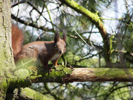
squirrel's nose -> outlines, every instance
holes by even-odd
[[[59,50],[59,53],[62,54],[63,54],[63,50]]]
[[[59,53],[62,54],[62,51],[60,49]]]

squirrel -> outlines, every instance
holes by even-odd
[[[16,25],[12,24],[12,44],[14,59],[15,63],[16,63],[24,59],[34,59],[34,58],[40,61],[44,67],[45,69],[49,69],[48,64],[49,60],[50,61],[52,62],[54,66],[58,66],[57,65],[58,60],[63,53],[65,53],[66,49],[66,31],[63,31],[63,36],[62,40],[59,36],[59,32],[60,31],[56,30],[54,38],[54,41],[38,41],[32,42],[27,44],[22,47],[24,40],[24,35],[22,31]]]

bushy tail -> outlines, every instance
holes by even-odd
[[[20,51],[21,51],[24,40],[24,36],[23,32],[19,29],[17,25],[13,24],[12,25],[12,44],[14,59]]]

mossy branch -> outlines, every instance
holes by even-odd
[[[31,100],[55,100],[53,98],[46,96],[36,91],[29,88],[22,88],[18,89],[18,88],[14,90],[15,97],[19,96],[20,97],[24,99],[22,100],[28,100],[26,99]],[[19,92],[21,93],[18,93]]]
[[[5,74],[7,77],[5,81],[2,86],[10,85],[10,88],[25,87],[29,86],[30,85],[32,84],[30,83],[39,82],[56,82],[61,83],[63,82],[62,79],[63,76],[68,75],[72,73],[72,70],[65,67],[59,66],[55,68],[54,67],[50,73],[47,69],[46,71],[43,67],[38,67],[38,68],[34,66],[29,66],[31,67],[22,67],[14,69],[10,68],[6,69]],[[6,82],[7,81],[9,82]]]
[[[25,69],[18,69],[20,70],[16,72],[18,73],[16,77],[11,79],[10,77],[10,80],[12,84],[22,85],[21,86],[26,83],[27,87],[29,83],[30,85],[30,82],[38,83],[39,82],[45,82],[43,83],[50,82],[64,83],[75,82],[81,82],[94,81],[92,82],[101,81],[99,82],[108,81],[113,81],[128,82],[132,82],[133,80],[133,69],[114,68],[75,68],[73,69],[65,67],[59,66],[55,68],[50,72],[50,73],[42,68],[39,68],[37,71],[37,72],[32,73]],[[19,74],[20,72],[21,74],[21,75]]]
[[[113,81],[128,82],[133,82],[133,69],[129,69],[117,68],[74,68],[73,72],[71,73],[73,74],[67,75],[64,77],[63,76],[63,81],[66,82],[85,82],[89,81],[93,82],[100,81],[98,82],[109,81]]]

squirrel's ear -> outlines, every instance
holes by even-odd
[[[55,33],[54,41],[56,44],[59,39],[59,30],[57,29]]]
[[[66,43],[67,36],[67,32],[64,28],[63,30],[63,39]]]

